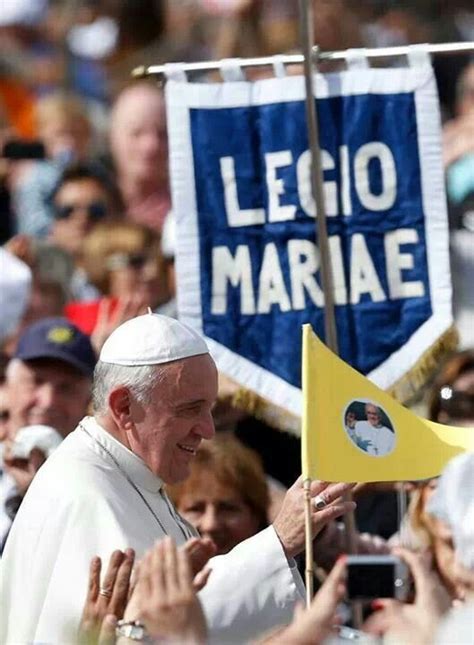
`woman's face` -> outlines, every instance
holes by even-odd
[[[243,499],[239,492],[229,485],[221,482],[211,473],[203,471],[192,475],[185,488],[184,493],[178,501],[177,508],[181,515],[193,525],[194,525],[202,536],[211,538],[217,546],[217,554],[220,555],[228,552],[239,543],[257,533],[261,528],[259,521],[252,510]]]
[[[131,254],[118,254],[121,260],[114,269],[110,270],[110,296],[124,298],[133,296],[140,299],[153,309],[168,300],[169,296],[166,275],[161,271],[159,260],[154,253],[148,250]]]

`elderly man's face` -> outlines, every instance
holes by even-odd
[[[8,387],[11,431],[15,432],[22,427],[29,425],[43,424],[54,427],[63,437],[72,432],[82,417],[86,414],[91,392],[91,380],[72,367],[60,360],[44,359],[25,362],[16,360],[14,367],[8,372],[7,383]]]
[[[372,426],[376,427],[380,425],[380,415],[376,407],[371,405],[367,405],[369,406],[366,406],[366,412],[367,420]]]
[[[176,483],[183,480],[189,475],[191,463],[202,440],[213,438],[215,430],[211,412],[217,393],[217,372],[214,362],[208,354],[180,360],[166,368],[164,379],[154,387],[151,404],[143,407],[133,403],[132,414],[135,430],[129,438],[129,443],[132,450],[143,459],[151,471],[167,483]]]
[[[113,113],[110,137],[111,151],[119,173],[133,182],[157,184],[167,179],[167,154],[166,117],[163,97],[157,89],[144,85],[140,85],[126,89],[119,99]]]

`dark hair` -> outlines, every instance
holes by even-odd
[[[430,391],[428,403],[428,410],[429,418],[434,421],[438,421],[442,411],[446,412],[450,418],[456,418],[457,413],[461,419],[465,416],[471,416],[473,412],[472,401],[470,407],[470,412],[466,408],[465,394],[459,393],[461,396],[458,397],[456,392],[452,391],[452,387],[455,382],[461,375],[474,370],[474,350],[470,349],[456,353],[447,361],[437,377]]]
[[[50,195],[50,202],[53,203],[58,193],[63,186],[70,182],[85,180],[92,180],[101,185],[108,194],[110,198],[113,210],[117,213],[121,214],[123,210],[123,202],[118,188],[111,174],[105,166],[99,163],[95,162],[86,163],[82,162],[74,162],[64,168],[55,186]]]

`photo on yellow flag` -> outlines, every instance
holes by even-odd
[[[402,481],[425,479],[438,476],[451,458],[462,452],[474,450],[474,428],[465,428],[443,425],[418,417],[339,358],[322,343],[314,333],[310,324],[305,324],[303,329],[302,374],[303,403],[302,418],[302,461],[304,478],[346,482]]]

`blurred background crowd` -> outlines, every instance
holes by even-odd
[[[88,334],[95,330],[95,345],[105,338],[113,310],[117,321],[129,316],[144,303],[161,312],[174,314],[174,228],[170,212],[165,114],[161,88],[150,80],[132,83],[130,73],[136,66],[178,61],[192,61],[284,53],[298,51],[298,3],[277,0],[49,0],[3,0],[0,15],[0,149],[4,149],[0,159],[0,243],[30,266],[34,275],[33,293],[23,325],[45,316],[65,313]],[[455,308],[463,348],[473,345],[474,293],[472,239],[474,228],[474,65],[469,54],[434,57],[444,128],[444,158],[449,203]],[[314,0],[315,39],[323,50],[474,40],[474,13],[470,2],[462,0]],[[16,340],[10,338],[5,351],[10,352]],[[334,69],[334,64],[325,63],[320,69]]]

